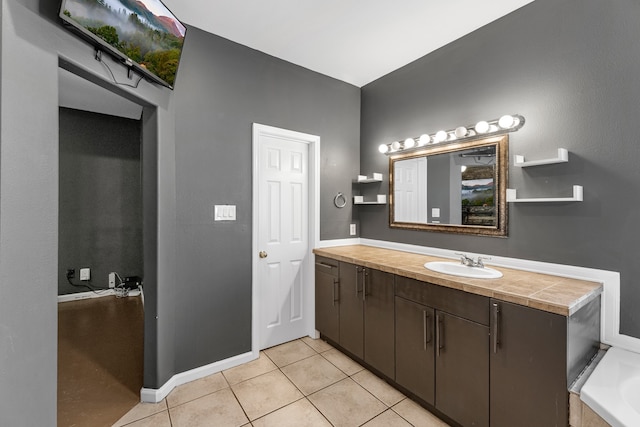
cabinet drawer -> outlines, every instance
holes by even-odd
[[[485,325],[489,325],[490,309],[490,298],[470,293],[404,277],[398,276],[396,279],[396,295],[421,304]]]
[[[324,273],[335,277],[339,277],[339,261],[332,259],[320,256],[316,256],[315,261],[316,271]]]
[[[401,276],[396,276],[396,295],[415,302],[425,305],[431,305],[433,298],[433,289],[436,285]]]

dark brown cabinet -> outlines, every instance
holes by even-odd
[[[462,291],[327,258],[316,257],[316,329],[343,350],[383,375],[394,384],[418,398],[435,412],[464,427],[511,427],[568,426],[568,387],[596,352],[599,344],[600,297],[594,299],[569,316],[565,316]]]
[[[435,407],[462,425],[466,426],[489,427],[489,327],[446,313],[436,311],[435,320],[436,331],[435,348],[436,353],[435,364],[435,388],[436,392]]]
[[[315,303],[316,301],[315,317],[316,329],[322,334],[329,339],[338,342],[340,337],[339,332],[339,294],[340,290],[339,275],[339,264],[337,260],[316,256],[315,279]]]
[[[491,323],[492,334],[490,360],[491,391],[490,404],[492,427],[512,427],[564,426],[568,425],[567,342],[567,317],[497,300],[492,300],[491,305],[492,314]]]
[[[398,276],[396,280],[396,382],[463,426],[489,426],[489,355],[488,298],[448,289]]]
[[[391,379],[394,379],[395,363],[394,340],[395,331],[394,326],[394,275],[374,269],[365,269],[364,291],[364,361]]]
[[[362,267],[347,263],[340,262],[340,339],[338,342],[345,350],[362,359],[364,354],[364,309],[362,292],[363,288],[363,280],[364,270]]]
[[[394,378],[395,358],[393,343],[394,343],[394,275],[392,274],[347,263],[341,261],[340,266],[340,337],[339,344],[346,350],[364,361],[371,366],[390,378]]]
[[[434,405],[435,401],[435,375],[434,331],[433,326],[435,309],[395,296],[396,316],[395,326],[396,330],[395,340],[396,344],[396,383],[409,390],[429,404]]]

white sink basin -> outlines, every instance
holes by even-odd
[[[449,262],[438,261],[434,262],[430,262],[423,264],[427,269],[441,273],[471,278],[490,279],[499,278],[503,276],[503,275],[500,271],[486,267],[482,268],[463,265],[459,262]]]

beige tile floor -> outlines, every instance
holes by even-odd
[[[291,426],[364,427],[447,427],[449,426],[352,360],[325,342],[305,337],[261,352],[257,360],[178,387],[158,404],[139,404],[116,423],[113,427],[197,427],[201,426],[230,427],[286,427]]]

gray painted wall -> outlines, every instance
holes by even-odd
[[[449,155],[436,155],[428,159],[427,164],[427,192],[430,205],[427,206],[428,210],[429,220],[433,220],[431,213],[431,207],[436,207],[440,208],[440,217],[438,220],[443,223],[451,223],[450,197],[451,191],[450,173],[451,168]]]
[[[526,168],[509,167],[509,187],[518,189],[520,197],[569,196],[573,184],[584,185],[584,203],[512,204],[509,208],[509,237],[502,239],[389,229],[387,211],[360,211],[362,237],[603,269],[621,271],[621,331],[640,338],[640,288],[637,283],[640,272],[640,263],[635,261],[639,237],[636,194],[640,193],[640,147],[636,131],[640,104],[640,56],[637,48],[640,37],[640,3],[633,0],[606,2],[595,0],[538,0],[521,9],[364,87],[362,93],[362,130],[361,163],[363,170],[387,170],[387,158],[377,152],[377,146],[382,143],[497,117],[509,113],[520,113],[526,118],[526,125],[510,137],[510,154],[520,154],[530,159],[554,158],[559,146],[570,150],[569,164]]]
[[[1,51],[0,150],[0,294],[0,425],[23,426],[56,425],[58,221],[58,75],[59,57],[63,58],[89,79],[103,86],[113,87],[106,69],[93,59],[93,48],[61,28],[56,19],[57,2],[45,0],[2,0]],[[145,168],[145,188],[153,189],[145,193],[145,266],[158,269],[146,275],[145,336],[145,386],[153,387],[163,383],[175,373],[173,359],[173,285],[175,281],[175,184],[174,165],[175,118],[170,91],[142,82],[136,91],[121,87],[112,89],[117,93],[146,106],[147,116],[143,118],[143,149],[152,151],[146,160],[152,167]],[[125,69],[112,62],[112,68],[119,81],[127,81]]]
[[[141,121],[65,108],[60,108],[59,119],[59,183],[58,286],[59,295],[90,291],[86,287],[69,285],[65,271],[69,268],[76,268],[76,277],[71,281],[76,285],[88,283],[79,281],[79,268],[90,267],[92,276],[89,285],[96,288],[108,287],[108,274],[115,271],[121,276],[143,276],[141,150]]]
[[[337,190],[348,194],[351,181],[358,174],[360,110],[360,92],[357,88],[199,30],[190,28],[179,74],[176,95],[177,254],[178,292],[176,299],[176,330],[181,331],[176,338],[176,366],[179,372],[251,350],[252,184],[252,123],[260,123],[321,136],[321,235],[323,239],[348,237],[350,209],[337,210],[332,203]],[[213,204],[237,204],[237,222],[213,222]]]
[[[138,89],[113,85],[105,67],[94,60],[93,48],[61,27],[56,18],[58,3],[47,0],[1,0],[1,17],[0,184],[0,405],[0,425],[22,426],[55,425],[56,415],[58,227],[58,75],[59,57],[65,68],[145,107],[142,119],[143,208],[145,287],[145,387],[158,388],[185,367],[214,362],[249,346],[249,313],[250,201],[251,125],[254,121],[322,136],[321,166],[321,238],[347,238],[351,209],[336,210],[331,201],[338,190],[348,194],[352,178],[358,173],[360,89],[195,30],[190,34],[174,92],[142,81]],[[210,204],[223,199],[239,205],[239,221],[228,229],[211,228],[191,243],[177,237],[177,223],[182,234],[191,234],[209,220]],[[120,82],[127,82],[126,69],[104,57]],[[205,162],[197,162],[187,149],[203,150]],[[179,220],[176,200],[177,182],[182,193]],[[237,318],[227,311],[227,305],[241,311]],[[228,266],[227,250],[237,256]],[[178,267],[188,274],[178,282]],[[176,114],[176,99],[180,102],[180,112]],[[205,200],[194,197],[205,191]],[[203,335],[192,332],[203,328]]]

